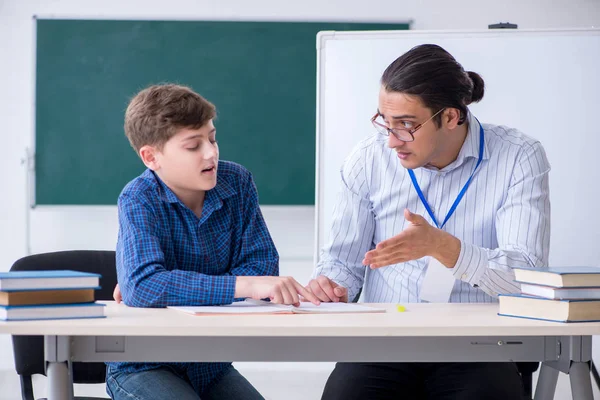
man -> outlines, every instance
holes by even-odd
[[[341,173],[343,187],[335,211],[329,240],[322,251],[320,260],[308,287],[321,301],[353,301],[362,290],[365,302],[420,302],[426,273],[447,267],[453,277],[446,299],[451,302],[495,302],[499,293],[519,292],[511,266],[547,266],[550,230],[550,214],[548,174],[550,168],[541,144],[514,129],[481,123],[469,112],[468,105],[484,98],[484,81],[477,73],[467,72],[448,52],[436,45],[422,45],[414,48],[394,61],[382,75],[378,109],[371,121],[379,133],[360,142],[345,161]],[[515,363],[338,363],[327,383],[322,399],[397,399],[400,394],[407,399],[521,399],[521,381]]]

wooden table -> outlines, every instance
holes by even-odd
[[[106,319],[92,319],[0,322],[0,333],[16,335],[45,335],[45,356],[48,363],[49,400],[71,399],[73,391],[68,361],[136,361],[161,362],[184,361],[190,362],[211,361],[330,361],[401,362],[536,361],[543,362],[535,395],[536,399],[553,399],[559,371],[570,373],[573,400],[593,400],[589,368],[592,352],[592,335],[600,335],[600,323],[566,324],[497,316],[497,304],[407,304],[407,312],[398,312],[394,304],[373,304],[388,310],[379,314],[296,315],[194,316],[167,309],[142,309],[106,302]]]

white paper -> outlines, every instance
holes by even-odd
[[[448,303],[456,280],[451,269],[446,267],[433,257],[430,257],[425,275],[421,285],[420,296],[420,300],[434,303]]]
[[[327,303],[323,302],[318,306],[308,302],[302,302],[300,306],[293,308],[293,312],[298,314],[305,313],[330,313],[334,314],[341,313],[368,313],[385,312],[385,309],[373,307],[366,305],[351,303],[337,302],[339,303]]]
[[[247,299],[243,301],[240,301],[225,305],[215,306],[172,306],[166,307],[175,310],[185,312],[191,314],[253,314],[276,313],[291,313],[292,306],[273,304],[258,300]]]
[[[313,313],[330,313],[334,314],[341,313],[368,313],[385,312],[385,309],[350,303],[322,303],[318,306],[307,302],[302,302],[299,307],[288,305],[275,304],[263,301],[250,299],[226,305],[218,306],[169,306],[168,308],[194,315],[205,314],[259,314],[294,313],[298,314]]]

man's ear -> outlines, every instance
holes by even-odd
[[[141,147],[139,151],[139,155],[146,167],[154,171],[160,170],[160,164],[157,157],[159,150],[153,146],[147,145]]]
[[[446,110],[442,112],[442,123],[447,129],[452,130],[456,128],[460,119],[461,114],[459,110],[455,108],[447,108]]]

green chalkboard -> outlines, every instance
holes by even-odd
[[[114,205],[124,185],[144,170],[144,166],[129,145],[123,133],[123,117],[128,101],[136,92],[150,84],[172,82],[190,86],[217,106],[218,117],[216,121],[221,158],[241,163],[253,173],[259,192],[261,204],[301,205],[314,204],[316,75],[316,33],[322,30],[368,30],[409,29],[407,24],[198,21],[141,21],[57,20],[37,20],[36,73],[36,205]]]

